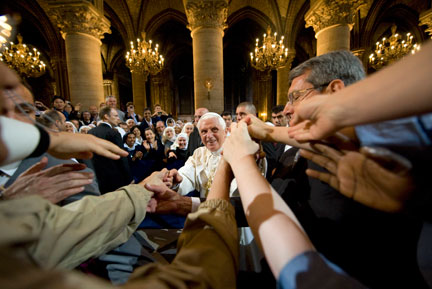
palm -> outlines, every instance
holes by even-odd
[[[398,174],[385,169],[372,160],[360,153],[356,152],[349,152],[341,158],[338,165],[337,174],[338,185],[340,192],[346,196],[351,197],[355,200],[368,206],[385,211],[393,212],[402,210],[402,203],[408,198],[413,186],[412,179],[407,173],[402,174]]]

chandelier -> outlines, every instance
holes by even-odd
[[[40,59],[40,52],[36,48],[30,49],[27,45],[22,43],[23,37],[19,34],[17,35],[18,43],[17,45],[10,41],[10,48],[4,44],[3,52],[0,55],[0,61],[4,62],[9,67],[14,70],[18,73],[23,77],[38,77],[42,75],[45,71],[46,64]]]
[[[250,52],[251,63],[252,67],[258,70],[263,71],[267,71],[276,70],[283,67],[287,64],[288,60],[288,48],[285,48],[283,43],[284,37],[283,35],[278,43],[277,38],[277,32],[274,32],[273,37],[271,34],[271,30],[270,25],[267,29],[267,33],[263,35],[263,46],[259,47],[259,40],[257,37],[254,52]]]
[[[126,57],[126,65],[130,70],[130,71],[142,74],[147,78],[148,74],[155,75],[161,71],[163,67],[164,59],[162,55],[160,55],[158,50],[159,48],[158,44],[152,49],[152,40],[146,41],[145,38],[145,34],[143,31],[142,36],[142,42],[138,37],[136,47],[136,49],[132,40],[130,43],[131,47],[129,52],[127,52]]]
[[[0,45],[2,45],[7,42],[7,40],[11,35],[12,27],[11,25],[7,23],[8,18],[4,15],[0,16]]]
[[[381,42],[377,42],[375,48],[375,52],[369,56],[369,62],[372,67],[377,70],[384,66],[389,64],[403,57],[409,53],[413,54],[419,50],[420,50],[420,45],[416,44],[413,39],[413,35],[407,32],[405,40],[400,34],[396,33],[397,25],[392,25],[391,29],[392,35],[388,39],[384,37]]]

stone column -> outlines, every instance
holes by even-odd
[[[193,40],[193,56],[194,78],[194,89],[195,109],[199,107],[206,107],[211,111],[221,113],[224,108],[223,66],[223,31],[226,27],[226,23],[228,7],[228,0],[183,0],[187,17],[189,23],[188,27],[191,31],[191,35]],[[205,84],[206,80],[210,80],[213,85],[210,96],[208,95],[208,91]]]
[[[291,65],[295,55],[294,48],[290,49],[289,48],[288,61],[286,65],[286,66],[277,70],[277,105],[285,105],[287,101],[287,95],[289,87],[289,73],[291,69]]]
[[[147,78],[145,75],[133,72],[132,73],[132,84],[133,96],[133,100],[135,107],[135,113],[142,115],[143,115],[144,108],[148,107],[146,96],[146,84]]]
[[[420,22],[419,24],[420,26],[424,25],[428,26],[427,27],[425,31],[431,36],[432,39],[432,9],[428,9],[430,10],[425,11],[420,14],[420,19],[419,17]]]
[[[350,31],[354,24],[354,18],[357,10],[362,6],[367,4],[367,0],[312,0],[310,9],[305,15],[306,27],[312,26],[315,32],[315,36],[317,40],[317,55],[321,55],[336,50],[350,50]]]
[[[110,33],[110,23],[103,15],[103,11],[97,9],[88,1],[65,0],[61,1],[49,1],[49,7],[48,14],[60,30],[65,41],[68,77],[69,81],[70,98],[73,103],[81,103],[85,109],[92,105],[97,105],[104,100],[104,94],[100,45],[104,33]]]

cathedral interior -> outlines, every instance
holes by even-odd
[[[176,117],[192,115],[195,108],[206,107],[220,114],[223,110],[234,111],[238,103],[251,100],[257,107],[259,116],[265,119],[273,105],[285,104],[288,87],[288,73],[290,68],[312,57],[332,50],[349,49],[362,60],[368,73],[376,71],[368,63],[369,55],[373,52],[376,41],[390,35],[391,28],[394,24],[401,34],[410,32],[416,42],[420,44],[427,40],[432,29],[431,1],[427,0],[339,0],[335,1],[317,0],[213,0],[209,1],[183,0],[41,0],[34,1],[18,0],[5,0],[0,3],[0,14],[10,14],[15,22],[16,32],[22,35],[24,42],[40,51],[42,60],[46,63],[46,72],[38,77],[25,77],[25,81],[32,87],[36,99],[49,106],[53,95],[60,95],[74,103],[80,102],[85,108],[92,104],[100,104],[108,94],[116,96],[122,110],[129,101],[135,102],[137,113],[142,113],[143,108],[161,104],[164,109]],[[284,35],[284,44],[288,49],[288,61],[284,67],[277,70],[260,71],[252,67],[250,59],[257,38],[262,38],[268,27],[279,35]],[[163,69],[157,74],[148,76],[130,71],[126,64],[125,54],[130,50],[130,43],[140,37],[144,31],[147,42],[151,40],[159,45],[159,50],[164,58]]]

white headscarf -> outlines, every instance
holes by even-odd
[[[173,127],[166,127],[163,132],[162,141],[163,145],[164,144],[168,141],[170,141],[174,143],[174,142],[176,139],[176,135],[175,131]],[[173,134],[173,136],[169,139],[168,140],[167,131],[170,130],[171,130]]]
[[[77,130],[75,126],[72,122],[68,121],[64,122],[71,125],[72,125],[73,131],[73,133],[77,133]]]
[[[184,149],[181,150],[187,150],[189,137],[188,136],[186,133],[180,133],[177,137],[173,145],[171,145],[170,149],[172,150],[176,150],[179,146],[178,142],[179,138],[185,138],[186,140],[186,145]]]
[[[191,122],[187,122],[186,125],[185,123],[182,129],[181,133],[186,133],[186,127],[188,126],[192,126],[192,132],[194,128],[194,126]]]

